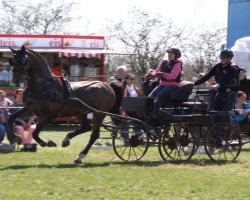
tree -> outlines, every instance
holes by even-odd
[[[174,27],[171,19],[166,22],[162,21],[160,15],[152,16],[142,11],[134,10],[130,12],[130,20],[127,25],[123,20],[117,23],[110,22],[107,28],[107,35],[106,39],[109,44],[108,48],[112,50],[112,45],[117,47],[118,46],[125,51],[134,53],[134,56],[128,56],[121,58],[117,56],[109,59],[107,65],[109,69],[112,69],[116,66],[126,64],[130,67],[133,72],[145,74],[148,68],[155,68],[161,57],[169,47],[176,47],[181,49],[184,61],[184,65],[183,67],[185,75],[189,76],[188,78],[195,76],[200,72],[206,72],[218,61],[218,53],[220,52],[222,44],[225,43],[226,33],[225,28],[218,27],[215,24],[213,30],[203,29],[205,30],[196,30]]]
[[[192,72],[194,72],[189,75],[197,76],[196,75],[201,72],[205,72],[209,71],[214,64],[218,62],[218,56],[220,51],[221,51],[223,42],[225,45],[226,32],[225,28],[216,28],[213,30],[204,30],[195,34],[194,35],[195,31],[191,30],[192,35],[187,36],[185,37],[190,39],[184,41],[182,45],[182,49],[185,53],[185,67],[186,71]]]
[[[109,35],[106,39],[111,43],[116,44],[116,46],[121,46],[125,51],[130,52],[136,54],[133,56],[126,56],[126,57],[121,64],[126,64],[131,67],[131,71],[138,73],[144,73],[150,68],[155,68],[161,56],[165,53],[168,48],[172,46],[174,42],[179,41],[179,36],[180,30],[174,27],[172,21],[163,22],[160,15],[158,14],[155,16],[150,16],[149,14],[139,10],[135,9],[129,13],[129,22],[121,21],[117,23],[110,22],[107,28]],[[113,63],[108,63],[111,68]]]
[[[56,4],[51,0],[47,0],[42,3],[34,4],[30,1],[21,1],[21,2],[17,0],[7,1],[2,0],[2,13],[0,18],[1,32],[10,34],[15,33],[23,33],[46,34],[51,34],[55,33],[57,34],[62,32],[65,24],[72,21],[72,16],[71,18],[69,14],[71,10],[74,3],[65,3],[63,0],[58,3],[60,4]]]

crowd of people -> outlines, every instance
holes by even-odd
[[[23,107],[23,103],[22,99],[23,95],[23,89],[21,88],[17,88],[14,93],[13,100],[10,100],[10,99],[6,97],[6,93],[4,90],[0,90],[0,144],[2,143],[5,137],[7,132],[7,128],[8,116],[13,113],[14,113]],[[31,143],[33,139],[32,134],[34,130],[36,127],[36,123],[35,119],[36,119],[34,115],[30,113],[30,115],[26,116],[19,116],[19,117],[15,119],[14,124],[15,133],[21,137],[23,147],[20,149],[26,149],[26,146],[31,144]]]

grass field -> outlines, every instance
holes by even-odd
[[[250,199],[250,145],[245,145],[238,159],[233,163],[217,163],[210,161],[206,154],[197,154],[188,162],[163,162],[159,156],[157,148],[151,146],[142,161],[134,162],[124,162],[118,159],[110,147],[111,139],[99,139],[96,144],[102,144],[101,146],[95,145],[90,151],[88,156],[84,159],[83,164],[77,165],[73,164],[73,160],[79,153],[82,148],[87,142],[90,133],[81,135],[72,140],[70,146],[66,148],[61,148],[61,142],[67,131],[73,128],[54,126],[49,126],[39,135],[43,138],[52,139],[59,145],[54,148],[43,148],[39,147],[36,153],[16,151],[12,153],[0,154],[0,200],[19,200],[28,199],[26,200],[63,199],[67,200],[76,199],[138,199]],[[109,136],[109,133],[102,132],[101,136]]]

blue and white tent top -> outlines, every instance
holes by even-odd
[[[234,45],[231,49],[234,53],[234,56],[233,61],[241,67],[245,69],[246,69],[247,73],[247,78],[250,79],[250,36],[248,37],[244,37],[237,40],[236,41]]]

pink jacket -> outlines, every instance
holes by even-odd
[[[176,79],[179,74],[181,73],[183,61],[179,59],[178,60],[178,61],[173,67],[171,71],[171,73],[167,73],[165,72],[163,73],[163,77],[166,79],[172,80]],[[175,82],[176,81],[167,82],[169,81],[160,80],[160,85],[178,86],[180,86],[181,83]],[[157,67],[158,68],[149,74],[153,77],[155,77],[157,73],[157,72],[161,72],[161,64]]]

